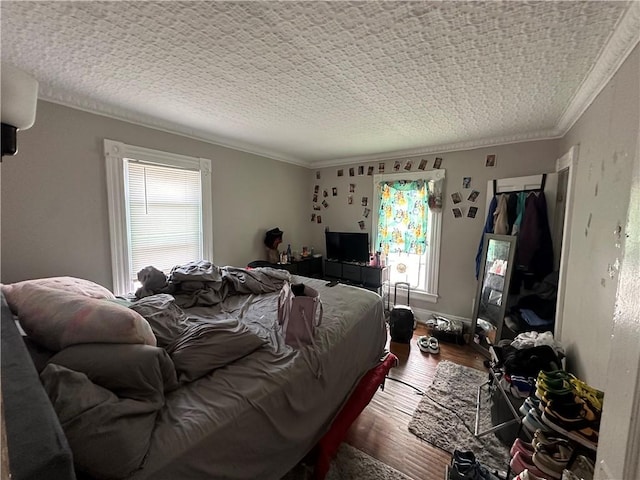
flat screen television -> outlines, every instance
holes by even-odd
[[[369,261],[369,248],[368,233],[357,232],[325,232],[326,240],[326,254],[328,259],[346,262],[350,262],[365,263]]]

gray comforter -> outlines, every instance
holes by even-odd
[[[207,261],[198,261],[174,267],[171,272],[168,280],[177,304],[184,309],[195,306],[208,306],[217,305],[231,295],[246,294],[261,294],[279,291],[285,282],[290,279],[290,274],[284,270],[269,268],[248,269],[233,267],[219,267]]]
[[[132,307],[148,319],[158,340],[158,348],[145,346],[146,365],[124,375],[133,382],[141,380],[148,387],[132,398],[130,393],[104,384],[104,379],[98,375],[74,373],[74,365],[82,371],[77,361],[54,358],[42,377],[74,450],[79,449],[81,461],[88,461],[91,467],[83,469],[97,478],[168,479],[278,479],[308,452],[324,433],[361,376],[379,362],[386,340],[382,300],[374,292],[342,285],[327,289],[322,281],[296,276],[291,281],[305,283],[319,291],[324,307],[324,319],[315,334],[315,345],[295,350],[284,343],[276,315],[278,293],[284,281],[290,278],[288,272],[266,268],[253,270],[215,267],[201,262],[174,269],[171,280],[178,286],[175,296],[157,295],[137,301]],[[85,409],[72,400],[74,389],[86,393]],[[166,367],[169,355],[174,366],[173,375]],[[176,306],[180,297],[180,305],[193,305],[182,310]],[[105,431],[101,425],[111,425]]]

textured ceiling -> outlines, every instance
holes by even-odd
[[[2,60],[30,72],[40,81],[40,98],[189,135],[295,163],[315,165],[422,153],[561,135],[619,64],[615,57],[602,63],[602,55],[622,26],[627,30],[618,34],[614,55],[628,54],[637,20],[633,2],[597,1],[408,2],[345,1],[327,2],[173,2],[22,2],[1,1]]]

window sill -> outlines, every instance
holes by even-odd
[[[419,300],[420,300],[431,303],[437,303],[439,296],[436,294],[430,293],[423,291],[417,291],[417,290],[412,292],[412,296]]]
[[[437,304],[439,296],[435,294],[424,291],[412,289],[410,292],[410,298],[425,302]],[[385,295],[389,295],[390,299],[393,300],[393,285],[389,284],[384,293]],[[400,293],[398,293],[398,297],[400,298]]]

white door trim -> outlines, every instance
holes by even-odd
[[[562,339],[562,331],[564,300],[566,289],[566,282],[569,254],[569,249],[571,238],[571,227],[573,207],[573,199],[575,192],[575,186],[576,170],[578,158],[578,145],[574,145],[561,157],[556,162],[556,172],[568,169],[568,179],[566,193],[565,214],[564,219],[561,250],[560,255],[560,264],[557,297],[555,326],[554,337],[561,342]]]

